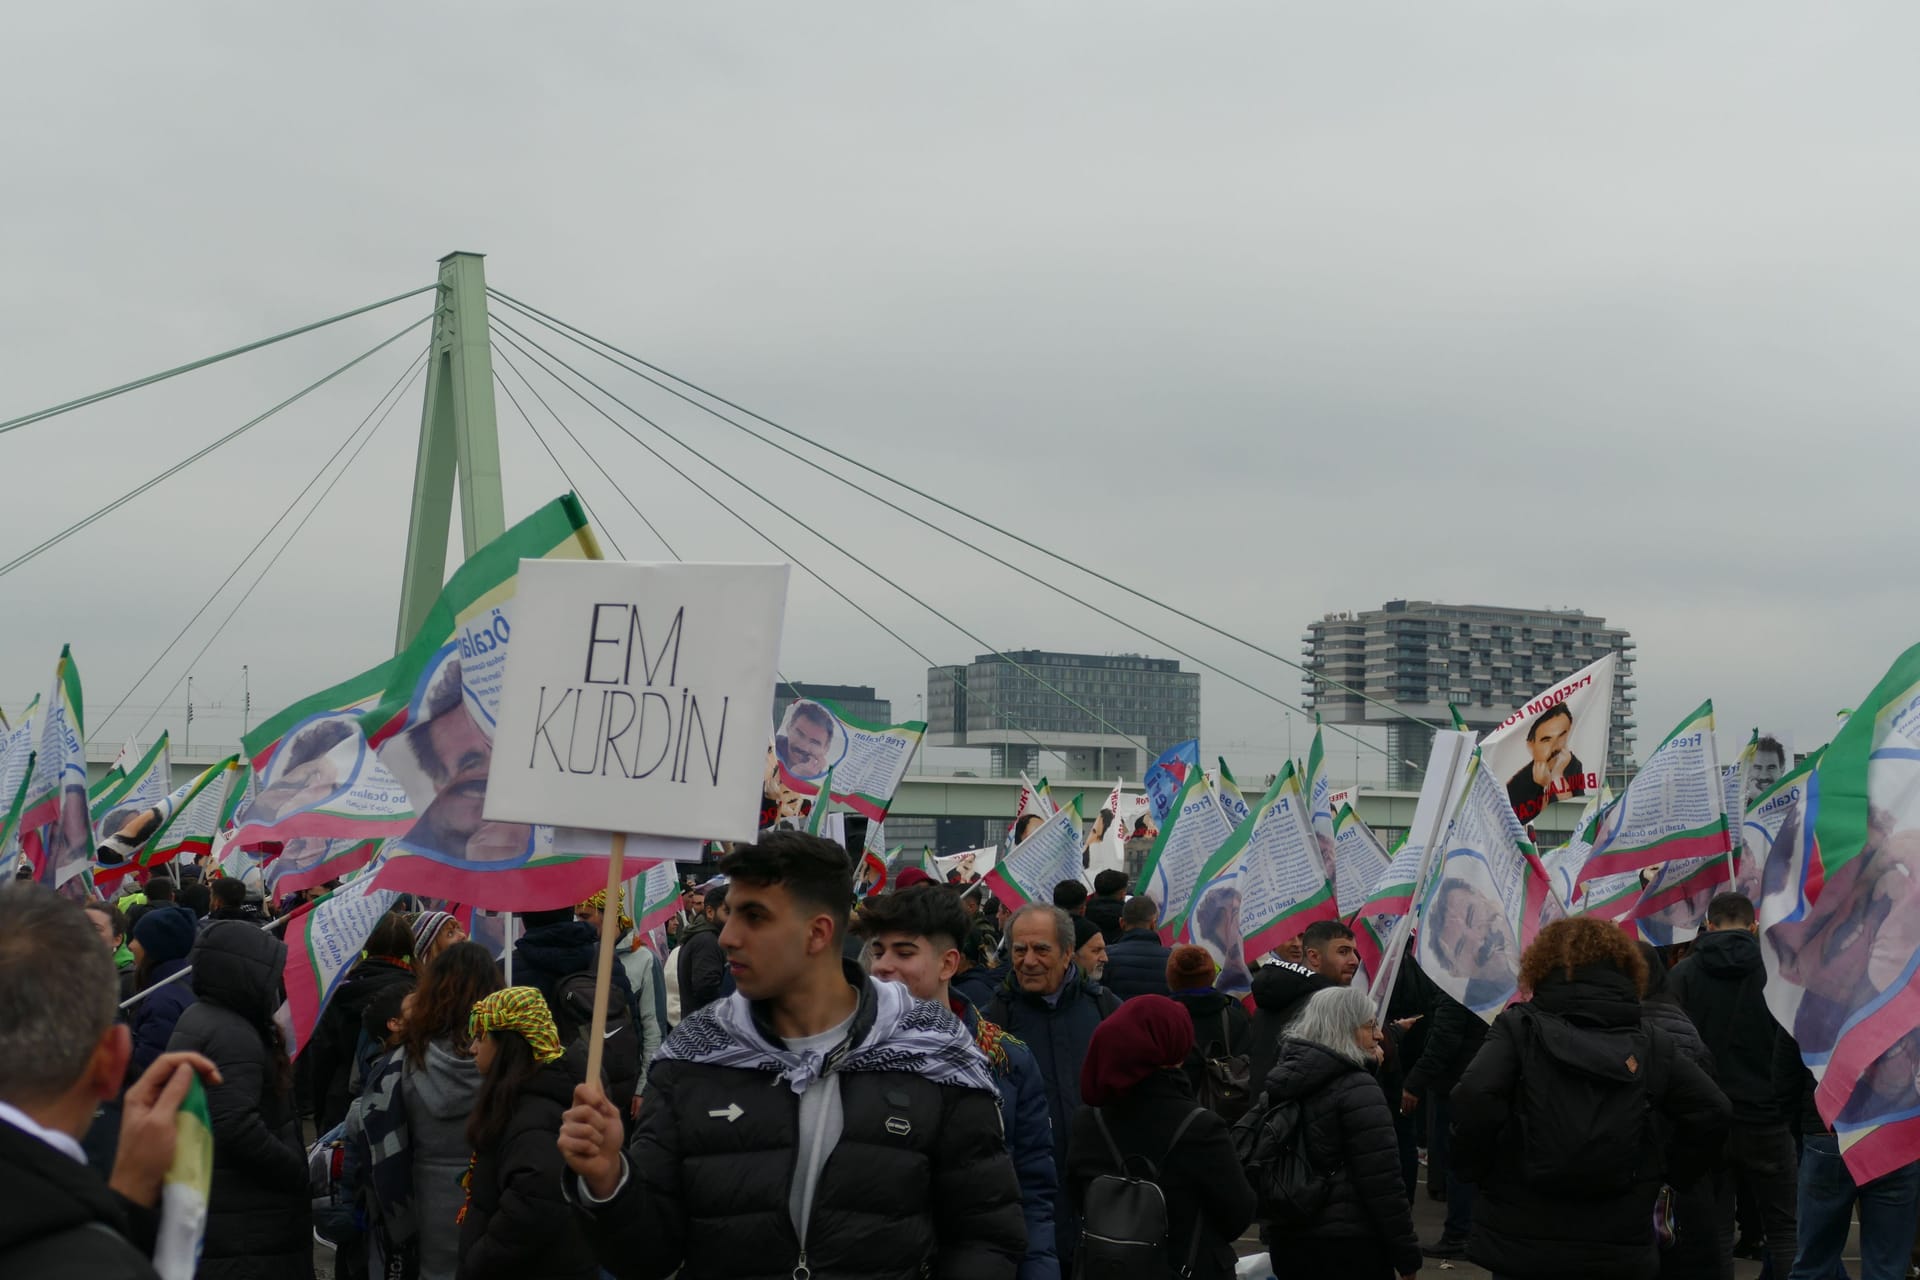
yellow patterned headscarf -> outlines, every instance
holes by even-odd
[[[561,1059],[564,1051],[559,1041],[556,1027],[545,999],[536,988],[515,986],[494,992],[475,1003],[469,1019],[469,1034],[476,1039],[483,1034],[495,1031],[511,1031],[523,1037],[532,1050],[537,1063],[546,1064]]]
[[[633,930],[634,922],[624,911],[624,889],[619,891],[617,902],[617,921],[619,929],[624,932]],[[605,912],[607,897],[604,887],[582,903],[581,908]]]

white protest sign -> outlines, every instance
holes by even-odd
[[[772,702],[789,569],[786,565],[633,563],[588,561],[523,560],[484,813],[489,821],[541,823],[692,839],[754,840],[765,766],[764,711]]]

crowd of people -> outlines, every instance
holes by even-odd
[[[215,1158],[199,1276],[225,1280],[311,1275],[316,1234],[333,1246],[335,1275],[447,1280],[787,1276],[1230,1276],[1255,1235],[1278,1276],[1411,1277],[1427,1259],[1470,1258],[1503,1278],[1730,1278],[1735,1256],[1763,1256],[1775,1280],[1835,1280],[1857,1209],[1862,1280],[1906,1276],[1920,1203],[1920,1164],[1855,1187],[1795,1045],[1768,1013],[1751,901],[1723,893],[1695,943],[1661,951],[1586,917],[1548,924],[1522,956],[1522,999],[1488,1023],[1437,989],[1407,956],[1384,1007],[1358,986],[1353,932],[1335,920],[1315,923],[1254,972],[1248,1002],[1224,992],[1210,952],[1162,941],[1155,905],[1112,871],[1001,915],[981,886],[936,883],[916,870],[858,902],[846,851],[807,833],[777,832],[731,852],[658,941],[643,937],[617,897],[527,915],[507,968],[445,911],[415,903],[382,917],[294,1061],[279,1021],[287,948],[236,882],[150,882],[143,893],[83,907],[27,883],[0,890],[0,1276],[150,1277],[161,1182],[175,1150],[175,1114],[196,1075],[204,1083]],[[607,913],[617,948],[601,1077],[586,1079],[595,971]],[[1413,1223],[1424,1159],[1427,1195],[1446,1201],[1444,1229],[1423,1245]]]

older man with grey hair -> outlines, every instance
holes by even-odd
[[[111,959],[79,905],[34,884],[0,888],[0,1276],[147,1280],[158,1277],[149,1257],[157,1222],[154,1212],[176,1146],[176,1115],[196,1072],[217,1083],[215,1065],[197,1053],[165,1053],[127,1090],[123,1100],[118,1148],[110,1180],[104,1183],[86,1164],[81,1144],[101,1102],[118,1094],[131,1053],[130,1032],[115,1019],[119,982]]]
[[[1073,920],[1063,909],[1031,902],[1013,913],[1006,931],[1011,954],[1011,972],[986,1009],[984,1016],[1027,1044],[1042,1072],[1050,1115],[1056,1168],[1064,1171],[1072,1119],[1081,1105],[1079,1083],[1082,1064],[1095,1027],[1121,1006],[1118,997],[1081,973],[1073,961],[1075,949]],[[1080,1224],[1063,1197],[1058,1209],[1057,1249],[1062,1275],[1070,1274]]]

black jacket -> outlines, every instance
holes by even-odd
[[[1263,1084],[1268,1102],[1300,1099],[1306,1120],[1309,1159],[1315,1169],[1333,1175],[1330,1197],[1314,1226],[1299,1234],[1318,1239],[1364,1238],[1382,1244],[1399,1275],[1417,1271],[1422,1260],[1405,1193],[1393,1113],[1379,1085],[1364,1065],[1346,1059],[1317,1043],[1289,1038],[1283,1042],[1277,1064]],[[1263,1236],[1277,1257],[1285,1254],[1286,1242],[1263,1226]]]
[[[1099,927],[1109,948],[1122,937],[1125,931],[1121,917],[1124,904],[1123,898],[1103,898],[1096,896],[1089,899],[1086,908],[1086,917]]]
[[[691,924],[683,935],[679,952],[677,977],[680,999],[681,1020],[722,996],[728,974],[724,953],[719,941],[719,928],[703,916]]]
[[[1426,1039],[1419,1058],[1405,1073],[1402,1088],[1419,1100],[1447,1096],[1478,1053],[1488,1034],[1488,1024],[1467,1007],[1435,987],[1432,1015],[1426,1019]]]
[[[200,1052],[216,1063],[224,1082],[206,1089],[214,1144],[214,1164],[200,1280],[284,1280],[311,1275],[313,1249],[307,1165],[296,1108],[284,1078],[271,1019],[277,1005],[287,947],[275,936],[242,921],[210,922],[200,934],[189,957],[197,1002],[182,1014],[167,1048]]]
[[[155,965],[148,976],[148,986],[153,992],[128,1009],[125,1014],[134,1043],[126,1080],[133,1083],[164,1051],[182,1014],[195,1000],[191,978],[176,979],[154,990],[155,985],[187,968],[185,956]]]
[[[1700,934],[1687,957],[1670,971],[1671,994],[1696,1027],[1718,1066],[1718,1082],[1732,1104],[1734,1123],[1757,1125],[1782,1123],[1791,1117],[1794,1099],[1790,1085],[1784,1093],[1775,1080],[1773,1067],[1780,1030],[1764,1002],[1765,969],[1756,936],[1744,930],[1717,930]]]
[[[472,1172],[465,1218],[459,1225],[459,1280],[596,1280],[599,1270],[580,1224],[569,1210],[561,1190],[564,1165],[556,1144],[562,1114],[571,1104],[573,1086],[581,1075],[570,1057],[541,1067],[522,1089],[502,1138],[478,1154]]]
[[[392,986],[413,986],[416,979],[410,967],[386,957],[369,957],[360,961],[328,1002],[303,1053],[308,1057],[317,1132],[325,1133],[343,1121],[353,1098],[350,1081],[361,1032],[363,1013],[381,992]]]
[[[1152,1163],[1168,1206],[1168,1258],[1177,1266],[1185,1263],[1197,1221],[1202,1228],[1194,1275],[1223,1278],[1234,1276],[1236,1255],[1233,1243],[1253,1219],[1256,1199],[1236,1156],[1225,1120],[1202,1110],[1171,1150],[1167,1147],[1177,1127],[1197,1106],[1182,1074],[1163,1070],[1145,1079],[1123,1099],[1100,1109],[1122,1158],[1139,1156]],[[1095,1108],[1087,1107],[1074,1116],[1069,1144],[1067,1195],[1076,1217],[1080,1213],[1089,1183],[1097,1176],[1120,1172],[1100,1131]]]
[[[113,1193],[95,1172],[26,1132],[0,1121],[0,1276],[53,1280],[158,1280],[148,1255],[152,1243],[153,1215],[132,1205]]]
[[[1250,1044],[1250,1082],[1264,1082],[1278,1060],[1280,1042],[1287,1026],[1314,992],[1337,985],[1335,981],[1302,965],[1282,961],[1255,969],[1250,989],[1255,1003]]]
[[[1038,1065],[1046,1088],[1053,1133],[1056,1169],[1067,1168],[1067,1145],[1074,1115],[1081,1105],[1079,1079],[1087,1047],[1096,1026],[1120,1007],[1120,1000],[1101,985],[1078,975],[1077,969],[1070,969],[1058,1000],[1050,1006],[1042,997],[1023,992],[1011,974],[982,1013],[1029,1047]],[[1063,1254],[1071,1251],[1071,1243],[1064,1242]]]
[[[1150,929],[1137,929],[1124,932],[1118,940],[1109,941],[1107,964],[1102,984],[1121,1000],[1144,994],[1170,995],[1166,974],[1171,949],[1160,943],[1157,933]]]
[[[909,1071],[840,1072],[843,1130],[816,1187],[805,1250],[806,1265],[821,1279],[920,1277],[966,1280],[1012,1280],[1027,1247],[1020,1191],[1003,1136],[998,1094],[938,1083]],[[678,1271],[685,1280],[789,1280],[802,1255],[788,1206],[796,1159],[799,1096],[770,1072],[667,1058],[654,1063],[636,1131],[626,1154],[625,1181],[611,1201],[593,1211],[584,1206],[575,1177],[566,1181],[599,1263],[621,1280],[657,1280]],[[857,1044],[874,1024],[874,1004],[867,978],[859,977],[860,1000],[848,1037]],[[714,1034],[713,1020],[683,1021],[674,1037]],[[752,1011],[761,1036],[779,1044],[761,1006]]]
[[[1702,1171],[1701,1176],[1680,1180],[1675,1190],[1676,1241],[1660,1253],[1661,1280],[1716,1280],[1725,1273],[1732,1258],[1721,1254],[1722,1242],[1719,1231],[1716,1188],[1710,1172]],[[1642,1001],[1643,1021],[1670,1036],[1678,1053],[1696,1063],[1711,1079],[1715,1074],[1715,1061],[1689,1018],[1666,990],[1666,982],[1656,979],[1661,994],[1655,995],[1655,984],[1650,982],[1649,993]]]
[[[1660,1255],[1651,1230],[1651,1210],[1663,1177],[1681,1184],[1699,1176],[1695,1158],[1718,1147],[1727,1122],[1728,1101],[1706,1074],[1661,1031],[1644,1027],[1641,1004],[1630,980],[1615,970],[1590,966],[1543,980],[1529,1005],[1510,1008],[1497,1018],[1482,1048],[1452,1090],[1454,1159],[1461,1169],[1472,1170],[1477,1189],[1468,1254],[1497,1274],[1565,1277],[1569,1280],[1644,1280],[1658,1273]],[[1525,1077],[1548,1069],[1544,1054],[1599,1077],[1617,1071],[1621,1051],[1629,1045],[1665,1062],[1664,1094],[1651,1099],[1665,1146],[1630,1171],[1596,1170],[1596,1177],[1640,1176],[1627,1190],[1577,1200],[1530,1185],[1521,1172],[1527,1153],[1514,1106]]]
[[[1205,1071],[1205,1061],[1212,1046],[1223,1044],[1228,1055],[1248,1054],[1252,1035],[1252,1020],[1240,1001],[1230,996],[1210,990],[1177,993],[1173,998],[1189,1013],[1195,1027],[1195,1043],[1186,1063],[1185,1072],[1191,1088],[1199,1090]],[[1249,1085],[1257,1094],[1258,1082],[1249,1074]]]
[[[995,992],[1005,977],[1004,971],[975,967],[956,977],[949,986],[953,994],[964,998],[977,1009],[984,1009],[992,1000]]]
[[[559,1022],[561,1016],[555,1005],[556,992],[561,982],[572,974],[595,973],[598,948],[598,931],[578,919],[528,929],[515,945],[513,977],[515,985],[532,987],[540,991]],[[631,1011],[634,1007],[631,986],[623,965],[616,962],[612,967],[613,995]]]

